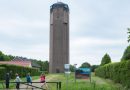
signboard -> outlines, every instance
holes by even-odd
[[[75,70],[77,71],[75,72],[77,80],[78,79],[86,79],[91,78],[91,69],[89,68],[80,68]]]
[[[70,74],[70,64],[66,64],[65,63],[64,68],[66,74]]]

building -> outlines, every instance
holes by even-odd
[[[69,9],[68,5],[61,2],[58,2],[54,4],[50,7],[50,45],[49,62],[49,72],[52,73],[63,73],[64,71],[64,64],[69,64]]]
[[[9,61],[0,61],[0,64],[5,64],[14,65],[26,67],[35,68],[39,69],[40,67],[37,63],[32,60],[26,58],[20,57],[15,57],[13,60]]]
[[[31,67],[31,62],[29,61],[0,61],[0,65],[3,64],[13,65],[26,67],[30,67],[31,69],[32,65]]]

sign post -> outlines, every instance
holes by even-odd
[[[76,70],[76,78],[79,79],[88,79],[89,77],[91,83],[91,69],[89,68],[80,68]]]
[[[74,78],[76,84],[76,65],[78,64],[74,64]]]
[[[65,64],[64,66],[65,70],[66,82],[66,90],[68,90],[68,77],[70,74],[70,64]]]

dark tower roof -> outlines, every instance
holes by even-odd
[[[52,13],[53,9],[59,8],[62,8],[67,11],[69,11],[69,9],[68,5],[62,2],[56,2],[58,3],[53,3],[55,4],[51,5],[50,10]]]

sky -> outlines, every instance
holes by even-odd
[[[70,64],[78,64],[79,67],[83,62],[88,62],[92,65],[96,64],[100,64],[101,62],[102,57],[107,53],[109,54],[112,60],[112,62],[119,62],[122,56],[125,49],[128,45],[127,40],[127,28],[130,27],[130,4],[129,6],[130,0],[60,0],[63,2],[69,5],[70,11]],[[57,0],[0,0],[0,50],[4,53],[9,55],[10,54],[16,56],[21,56],[29,58],[41,60],[46,61],[44,60],[49,60],[49,33],[50,29],[49,25],[50,21],[50,7],[52,4],[57,2]]]

